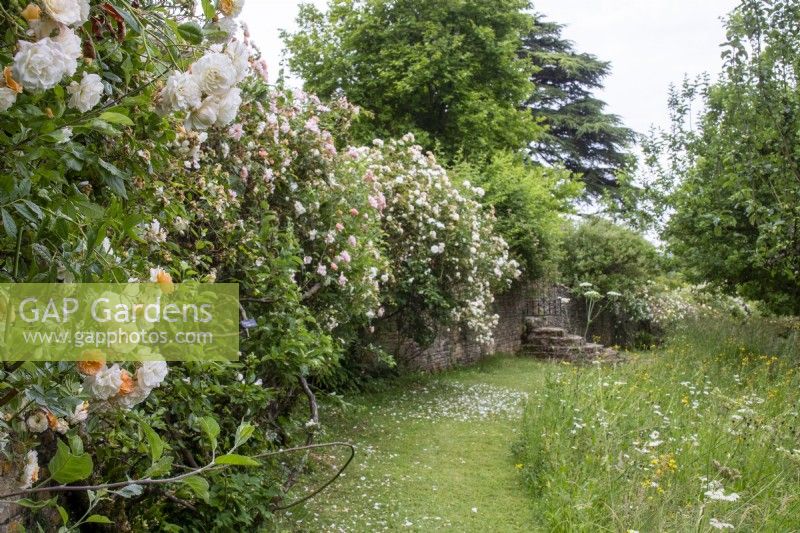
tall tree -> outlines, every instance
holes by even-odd
[[[522,42],[521,56],[531,61],[536,68],[531,77],[533,90],[526,103],[534,117],[546,125],[546,132],[531,145],[530,155],[536,160],[552,165],[558,164],[583,177],[587,193],[594,194],[611,191],[617,197],[615,190],[619,185],[618,174],[629,166],[632,158],[625,148],[634,140],[634,133],[623,125],[618,116],[605,112],[606,103],[592,95],[602,87],[603,81],[610,71],[610,64],[590,54],[577,52],[572,42],[562,37],[563,25],[548,21],[536,14],[534,26]]]
[[[777,312],[800,314],[800,148],[800,32],[800,4],[795,0],[743,0],[727,20],[727,41],[723,46],[724,70],[717,83],[685,84],[683,91],[673,93],[672,109],[674,125],[661,144],[667,148],[671,163],[663,168],[670,173],[663,181],[676,185],[668,199],[674,212],[667,225],[666,236],[671,250],[690,276],[698,281],[708,281],[745,296],[764,300]],[[698,120],[691,115],[692,99],[700,99],[703,107]]]
[[[282,34],[289,53],[289,67],[303,78],[306,89],[324,97],[342,94],[371,114],[355,132],[364,142],[378,136],[399,136],[411,130],[425,147],[434,148],[447,159],[486,160],[497,150],[523,150],[542,130],[522,105],[533,90],[531,80],[533,69],[529,60],[518,54],[521,39],[531,31],[533,19],[526,11],[530,6],[527,0],[332,0],[325,14],[309,4],[301,7],[296,34]]]

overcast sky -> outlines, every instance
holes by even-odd
[[[549,19],[566,25],[565,36],[576,43],[578,50],[591,53],[612,63],[612,72],[600,97],[608,103],[610,111],[622,116],[627,125],[644,133],[652,124],[666,125],[666,100],[669,83],[682,81],[684,74],[694,75],[704,72],[718,73],[720,63],[720,44],[724,39],[724,32],[720,18],[737,4],[737,0],[536,0],[534,4],[535,10],[546,15]],[[270,79],[274,80],[279,69],[283,45],[279,37],[279,29],[293,30],[299,2],[292,0],[248,0],[241,19],[248,23],[252,38],[261,48],[270,67]],[[314,0],[316,6],[325,7],[325,0]]]

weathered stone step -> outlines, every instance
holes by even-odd
[[[563,328],[551,327],[540,327],[533,329],[531,333],[536,336],[555,337],[561,337],[565,336],[566,332]]]
[[[587,354],[595,355],[600,354],[606,349],[603,345],[596,343],[588,343],[583,347]]]
[[[526,343],[529,344],[539,346],[547,345],[568,346],[572,346],[579,347],[584,346],[585,343],[583,338],[577,335],[567,335],[556,337],[544,336],[530,336],[526,339]]]

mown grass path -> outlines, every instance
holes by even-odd
[[[540,386],[550,364],[526,358],[498,357],[476,366],[437,375],[407,378],[380,392],[346,397],[347,408],[326,408],[323,423],[327,430],[324,440],[347,440],[357,445],[357,456],[343,478],[321,495],[284,518],[284,528],[302,531],[377,531],[450,529],[456,531],[529,531],[537,528],[530,510],[529,496],[520,479],[511,449],[517,433],[526,395]],[[340,457],[317,456],[320,462],[333,469]],[[329,472],[325,466],[317,473],[320,477]]]

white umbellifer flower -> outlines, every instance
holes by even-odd
[[[81,39],[72,29],[63,27],[59,31],[58,35],[52,38],[52,41],[59,46],[62,53],[68,58],[76,60],[82,57],[82,43]],[[68,74],[74,74],[74,70]]]
[[[250,52],[249,48],[243,41],[233,40],[226,45],[225,49],[225,53],[231,60],[237,74],[236,81],[240,82],[245,79],[250,72],[250,64],[249,60],[250,56]]]
[[[104,85],[99,75],[93,73],[89,75],[85,73],[80,83],[73,81],[67,88],[67,92],[71,95],[69,100],[68,105],[84,113],[89,111],[99,104],[102,98],[104,90]]]
[[[0,112],[6,111],[16,103],[17,93],[13,90],[7,87],[0,87]]]
[[[34,413],[27,418],[26,423],[29,430],[34,433],[41,433],[48,429],[49,425],[47,415],[41,410]]]
[[[82,422],[88,419],[88,414],[89,404],[87,401],[83,401],[83,402],[77,405],[72,415],[69,416],[69,421],[74,424]]]
[[[185,121],[185,126],[187,130],[196,130],[203,131],[214,125],[217,120],[218,114],[218,100],[212,97],[208,97],[203,101],[199,107],[190,112]]]
[[[719,530],[726,529],[735,529],[734,525],[726,522],[724,522],[712,517],[709,521],[709,525],[714,528]]]
[[[34,482],[38,481],[39,476],[38,453],[34,450],[27,451],[26,462],[21,480],[20,488],[24,490],[25,489],[31,488]]]
[[[161,96],[161,104],[166,110],[175,111],[184,111],[193,109],[199,107],[202,101],[201,89],[193,75],[188,73],[176,71],[168,78]]]
[[[82,7],[79,0],[43,0],[42,2],[45,12],[49,17],[58,22],[67,26],[80,23],[82,14]]]
[[[235,120],[242,102],[241,91],[239,88],[232,88],[218,103],[217,119],[215,125],[219,127],[223,127],[231,123]]]
[[[118,364],[114,364],[111,368],[105,367],[93,376],[86,376],[84,383],[84,387],[90,391],[94,397],[102,400],[106,400],[116,395],[122,384],[122,373]]]
[[[726,494],[722,483],[717,480],[712,480],[707,483],[707,490],[704,494],[708,499],[718,501],[727,501],[731,502],[736,501],[740,498],[739,494],[733,493]]]
[[[19,50],[14,57],[13,71],[15,79],[19,81],[25,88],[34,90],[39,89],[47,90],[58,84],[65,75],[73,75],[77,68],[77,62],[75,58],[68,57],[64,52],[59,44],[47,37],[35,42],[19,41]]]
[[[232,61],[230,57],[222,53],[216,52],[212,52],[206,54],[197,61],[192,67],[192,73],[202,92],[209,95],[224,96],[227,92],[236,83],[237,73]]]
[[[164,380],[168,373],[168,367],[165,361],[145,361],[137,371],[137,381],[141,387],[152,389],[159,386]]]

